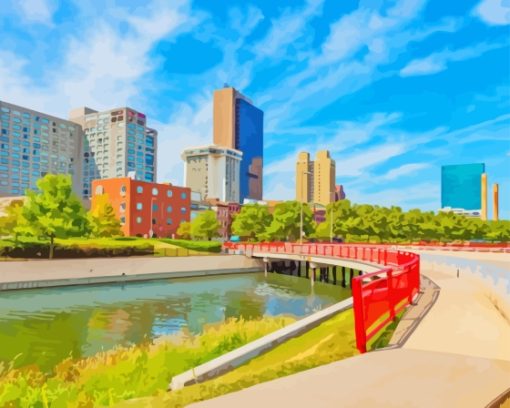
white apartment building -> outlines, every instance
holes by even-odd
[[[86,107],[82,107],[70,111],[70,120],[82,126],[84,134],[81,161],[81,169],[82,185],[80,192],[83,197],[90,197],[92,181],[96,179],[101,179],[127,176],[134,173],[136,179],[155,183],[157,165],[156,161],[157,143],[157,131],[146,126],[146,118],[144,114],[127,107],[113,109],[101,112]]]
[[[62,174],[68,174],[72,175],[74,188],[77,193],[81,190],[80,170],[79,166],[81,154],[82,130],[78,124],[43,113],[5,102],[0,100],[0,197],[24,195],[27,189],[36,190],[36,181],[47,173]]]
[[[183,151],[181,157],[184,161],[184,185],[193,191],[200,192],[203,199],[212,198],[217,198],[224,202],[239,202],[240,196],[240,164],[242,157],[242,152],[235,149],[214,145],[190,148]]]

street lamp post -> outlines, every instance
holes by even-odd
[[[303,209],[305,197],[303,197],[304,195],[304,189],[303,187],[302,194],[301,206],[300,219],[300,244],[304,243],[303,242]],[[311,175],[312,173],[304,170],[303,175]],[[307,178],[303,177],[303,181],[304,180]]]
[[[333,211],[333,204],[331,204],[330,217],[330,240],[331,244],[333,241],[333,221],[334,223],[333,216],[334,212]]]
[[[149,234],[149,238],[152,238],[153,234],[153,208],[155,197],[151,197],[150,212],[150,218],[149,222],[150,222]]]

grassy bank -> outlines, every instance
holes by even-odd
[[[114,237],[112,238],[72,238],[55,240],[55,258],[75,258],[98,257],[131,256],[178,256],[203,255],[221,252],[221,243],[217,242],[162,239],[148,239],[133,237]],[[7,258],[32,258],[47,259],[49,254],[49,242],[29,237],[21,237],[17,239],[9,238],[0,240],[0,257]]]
[[[276,330],[292,322],[291,318],[266,318],[256,321],[230,321],[226,323],[207,327],[202,335],[194,337],[186,336],[174,337],[158,341],[154,344],[146,344],[100,353],[92,357],[75,361],[68,359],[56,366],[53,374],[44,374],[36,367],[28,367],[21,369],[11,369],[0,364],[0,406],[25,407],[92,407],[112,404],[126,399],[147,396],[165,392],[171,377],[188,369],[212,359]]]
[[[256,384],[292,374],[308,369],[357,355],[354,330],[354,318],[351,310],[339,314],[299,337],[290,340],[270,351],[254,359],[242,366],[218,378],[176,391],[160,393],[158,396],[128,401],[116,405],[117,408],[138,407],[159,407],[172,408],[183,407],[193,402],[212,398],[248,387]],[[391,325],[378,337],[368,344],[369,350],[386,346],[396,325]]]

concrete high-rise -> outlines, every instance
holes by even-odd
[[[335,187],[336,170],[336,166],[335,162],[331,157],[328,150],[317,151],[316,159],[312,162],[308,152],[299,152],[296,167],[296,200],[298,201],[326,205],[335,201],[336,185]]]
[[[209,146],[198,147],[185,149],[181,156],[185,163],[184,176],[184,185],[194,191],[201,193],[202,199],[215,198],[225,202],[240,203],[240,165],[243,155],[241,151],[221,146],[211,145]]]
[[[213,136],[214,144],[241,151],[243,155],[240,165],[240,203],[246,198],[260,200],[263,195],[263,111],[254,106],[252,102],[233,87],[227,87],[214,91],[213,102]]]
[[[136,179],[155,183],[157,165],[156,161],[157,143],[157,131],[146,126],[146,115],[127,107],[120,108],[99,112],[86,107],[74,109],[70,113],[70,120],[82,126],[84,133],[81,165],[82,185],[79,193],[84,197],[91,197],[92,180],[120,177],[125,177],[136,172]]]
[[[298,155],[298,159],[296,165],[296,200],[300,202],[304,202],[309,203],[313,201],[313,172],[314,162],[310,160],[310,154],[307,152],[300,152]]]
[[[321,151],[318,151],[314,163],[314,170],[313,174],[314,180],[314,202],[326,205],[335,201],[335,185],[336,165],[334,160],[330,156],[329,151],[325,150]]]
[[[485,164],[481,163],[476,163],[472,164],[450,165],[442,166],[441,172],[441,208],[446,208],[479,212],[482,208],[482,174],[485,173]]]
[[[68,174],[72,176],[74,191],[79,194],[81,187],[81,181],[79,164],[83,133],[80,126],[70,121],[9,103],[0,100],[0,196],[13,196],[24,195],[26,189],[36,190],[36,181],[48,173],[59,174]]]
[[[498,222],[499,218],[499,186],[496,182],[494,185],[493,183],[493,220]]]

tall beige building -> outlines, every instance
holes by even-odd
[[[482,173],[481,178],[481,220],[486,221],[488,220],[488,213],[487,192],[487,173]]]
[[[296,201],[317,203],[325,205],[335,201],[335,186],[336,166],[335,162],[331,157],[328,150],[317,151],[316,160],[311,162],[309,153],[300,151],[296,165]]]
[[[314,162],[310,160],[310,154],[307,152],[300,152],[298,155],[298,159],[296,165],[296,200],[300,202],[304,202],[308,203],[313,201],[313,178]]]

